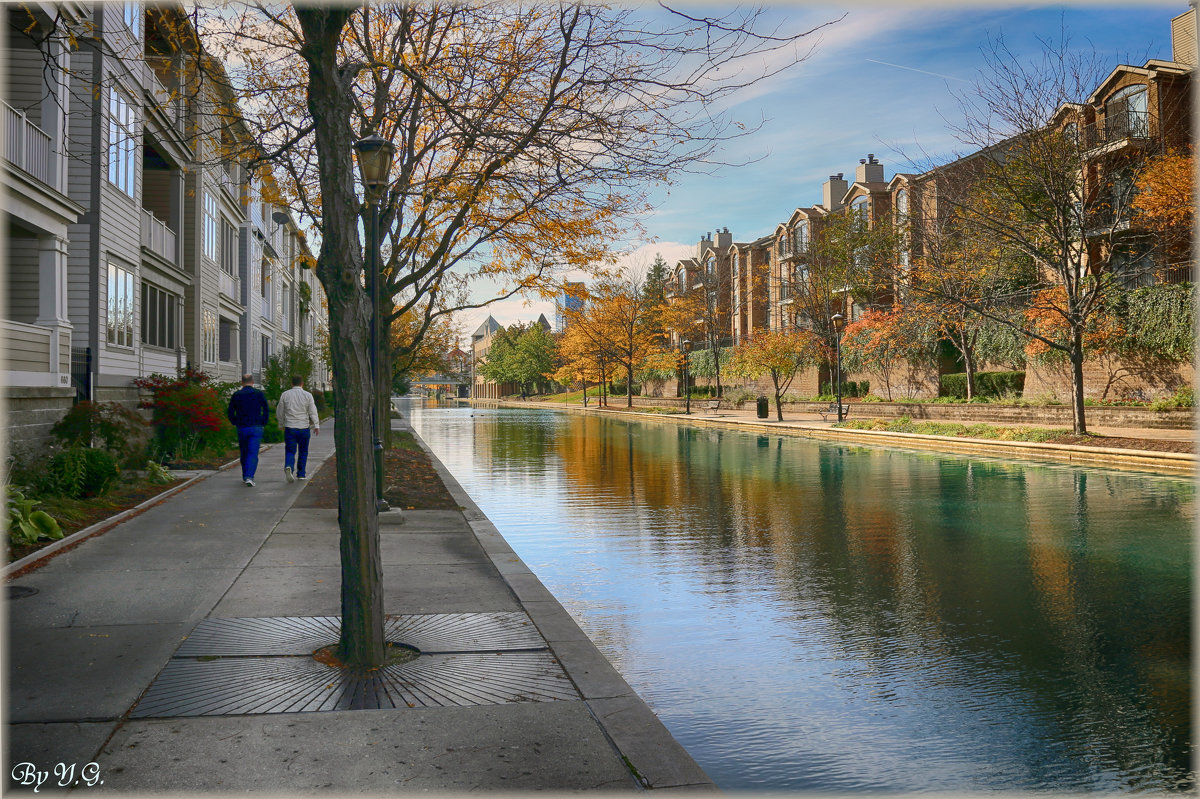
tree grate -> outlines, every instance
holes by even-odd
[[[523,612],[389,616],[386,622],[386,639],[418,649],[417,659],[364,673],[324,665],[311,657],[316,650],[337,642],[340,623],[339,617],[292,617],[205,619],[186,639],[130,714],[132,718],[153,718],[311,712],[342,710],[466,706],[570,700],[581,698],[527,616]]]

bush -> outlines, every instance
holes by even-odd
[[[97,444],[112,453],[125,465],[132,465],[133,460],[140,463],[147,441],[147,422],[136,412],[116,402],[98,403],[90,401],[81,401],[74,405],[68,413],[51,428],[51,433],[67,447],[89,447]]]
[[[38,500],[28,499],[19,491],[11,487],[6,487],[7,523],[10,540],[16,544],[32,544],[42,538],[53,540],[61,539],[64,535],[57,521],[46,512],[32,509],[38,504]]]
[[[187,458],[201,451],[224,449],[236,435],[226,418],[219,391],[224,387],[203,372],[188,368],[181,377],[173,378],[160,374],[134,380],[133,385],[150,392],[151,397],[141,402],[141,407],[150,409],[155,430],[154,459]]]
[[[1189,408],[1194,407],[1194,389],[1190,386],[1183,386],[1177,390],[1173,396],[1157,399],[1150,403],[1149,408],[1152,410],[1165,410],[1179,408]]]
[[[105,449],[75,446],[57,453],[50,459],[46,472],[45,487],[49,492],[72,498],[80,498],[96,496],[104,492],[119,476],[120,470],[115,457]]]
[[[1025,372],[1019,371],[1007,372],[979,372],[975,374],[975,388],[978,397],[1019,396],[1024,389]],[[941,375],[939,396],[958,399],[965,399],[967,394],[967,376],[965,372]]]

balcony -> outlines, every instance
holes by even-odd
[[[1150,120],[1148,112],[1127,110],[1111,114],[1104,119],[1083,127],[1083,150],[1090,151],[1102,148],[1115,149],[1120,145],[1150,139]]]
[[[177,265],[176,252],[176,234],[163,222],[155,217],[153,213],[146,209],[142,209],[141,234],[141,241],[142,247],[154,253],[170,263]]]
[[[46,184],[52,184],[53,173],[51,157],[51,136],[30,121],[25,114],[13,108],[5,102],[0,101],[3,107],[4,123],[5,157],[10,163]]]
[[[219,289],[220,293],[237,303],[241,303],[240,278],[221,270],[219,274]]]

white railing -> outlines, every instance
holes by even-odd
[[[164,86],[153,68],[147,63],[146,70],[146,79],[150,94],[156,105],[173,124],[178,125],[181,118],[181,105],[178,99]]]
[[[219,280],[219,291],[236,302],[241,302],[240,289],[240,279],[233,275],[221,270]]]
[[[176,234],[163,222],[157,219],[152,212],[146,209],[142,209],[141,239],[142,245],[172,263],[176,263]]]
[[[3,107],[5,143],[5,158],[11,163],[27,172],[34,177],[48,184],[52,183],[51,154],[51,137],[36,125],[29,121],[26,115],[1,100]]]

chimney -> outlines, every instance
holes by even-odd
[[[698,244],[697,254],[696,257],[698,261],[702,260],[704,252],[712,246],[712,236],[711,232],[706,232],[703,236]]]
[[[842,207],[842,200],[848,189],[848,183],[844,180],[843,173],[838,173],[835,175],[831,175],[823,187],[823,204],[826,209],[830,211],[835,211]]]
[[[862,183],[880,183],[884,181],[884,166],[876,160],[873,154],[868,154],[868,158],[860,160],[859,165],[856,169],[855,181]]]
[[[1193,66],[1197,65],[1197,35],[1196,8],[1193,7],[1186,12],[1176,17],[1171,20],[1172,56],[1173,61]]]
[[[727,226],[716,234],[716,249],[722,252],[728,249],[732,244],[732,236]]]

